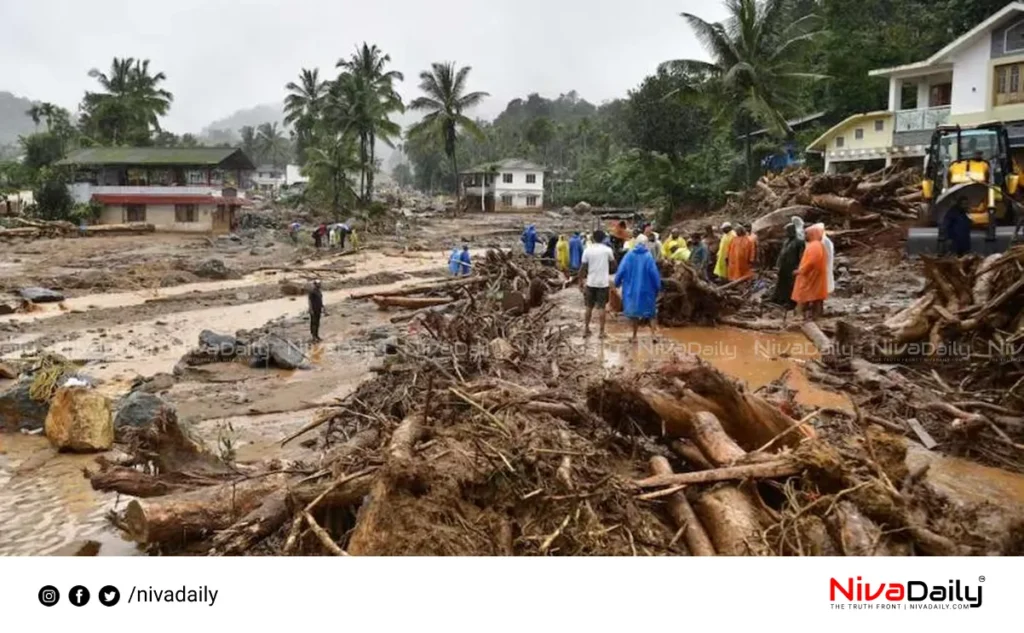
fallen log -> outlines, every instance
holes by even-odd
[[[732,466],[697,472],[668,475],[659,475],[640,480],[634,481],[634,485],[643,488],[701,484],[732,480],[774,478],[783,478],[798,474],[803,471],[803,466],[798,463],[788,459],[781,459],[772,461],[736,466]]]
[[[814,321],[805,321],[801,327],[801,330],[804,334],[815,346],[820,354],[823,356],[829,355],[832,351],[832,342],[830,338],[822,332],[819,326]]]
[[[91,487],[98,491],[110,491],[141,498],[157,497],[191,489],[189,487],[169,482],[157,476],[149,474],[130,468],[115,466],[109,466],[97,472],[91,472],[85,469],[85,476],[89,479]]]
[[[371,300],[375,303],[382,309],[393,307],[416,309],[445,305],[453,302],[453,299],[445,297],[400,297],[374,296]]]
[[[222,555],[238,555],[246,552],[283,526],[292,514],[310,510],[309,505],[334,508],[353,505],[359,502],[369,491],[372,480],[368,477],[369,471],[361,471],[324,484],[303,485],[293,488],[285,486],[266,496],[256,508],[213,538],[211,554]]]
[[[222,530],[261,505],[265,497],[273,493],[286,484],[294,476],[284,473],[276,473],[252,478],[188,492],[149,499],[135,499],[130,502],[123,514],[121,523],[129,538],[139,544],[184,544],[201,538],[213,531]]]
[[[431,292],[445,292],[452,289],[484,283],[487,278],[476,276],[474,277],[468,277],[456,280],[448,280],[434,283],[417,285],[390,291],[379,292],[370,292],[353,294],[349,298],[354,300],[371,299],[375,297],[400,297],[426,293]]]
[[[699,496],[695,503],[695,510],[706,530],[718,554],[724,556],[764,555],[769,553],[761,543],[762,528],[759,513],[747,494],[734,486],[725,486],[707,492]]]
[[[729,463],[745,455],[745,451],[734,442],[726,433],[715,415],[706,411],[695,411],[686,407],[681,401],[664,392],[652,389],[641,389],[640,394],[644,400],[663,421],[666,435],[673,437],[684,437],[693,441],[707,458],[714,463]]]
[[[682,491],[674,493],[667,498],[666,505],[668,512],[678,529],[683,530],[683,537],[691,554],[695,556],[715,556],[716,552],[706,531]],[[660,456],[653,456],[650,461],[650,469],[653,475],[669,475],[673,472],[668,460]]]

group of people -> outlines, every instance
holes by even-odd
[[[785,229],[786,239],[777,261],[777,283],[773,297],[774,302],[787,308],[797,307],[805,318],[813,319],[821,316],[825,300],[835,291],[834,263],[835,253],[834,244],[827,236],[824,224],[819,223],[805,228],[802,218],[793,217]]]
[[[344,250],[346,241],[349,237],[354,250],[358,245],[356,231],[346,223],[339,222],[333,224],[321,223],[314,228],[311,233],[316,249],[329,248]],[[298,222],[292,222],[289,226],[289,235],[294,245],[298,245],[302,225]]]

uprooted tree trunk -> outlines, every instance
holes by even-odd
[[[669,514],[678,528],[683,531],[683,537],[691,554],[695,556],[715,556],[716,552],[708,535],[683,492],[679,490],[668,497],[666,505]],[[653,475],[669,475],[674,473],[667,459],[660,456],[655,456],[650,459],[650,469]]]

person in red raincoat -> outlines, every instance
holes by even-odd
[[[806,230],[806,246],[798,268],[791,298],[797,303],[804,317],[813,319],[821,315],[823,311],[823,303],[828,295],[828,282],[827,278],[828,262],[822,239],[824,232],[822,225],[814,225]]]

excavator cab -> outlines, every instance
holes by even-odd
[[[1009,136],[1005,127],[999,122],[972,127],[940,126],[934,131],[925,160],[925,172],[922,189],[927,205],[921,218],[921,226],[911,228],[906,247],[909,254],[942,254],[947,240],[942,232],[944,214],[959,201],[965,201],[972,224],[972,251],[987,254],[1006,250],[1014,237],[1013,221],[1017,205],[1013,200],[1019,185],[1019,174],[1010,156]]]

